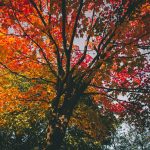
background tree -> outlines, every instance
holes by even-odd
[[[150,147],[150,145],[148,141],[149,137],[150,136],[148,127],[145,127],[141,130],[139,130],[132,125],[132,126],[126,123],[125,123],[120,127],[119,127],[118,131],[113,136],[110,143],[112,144],[108,145],[104,145],[102,149],[107,150],[107,149],[110,150],[112,149],[117,150],[125,150],[123,149],[132,150],[136,149],[139,150],[148,150]]]
[[[148,61],[146,56],[149,52],[145,53],[140,51],[149,48],[149,19],[148,15],[149,9],[149,3],[145,0],[122,0],[118,1],[114,0],[107,1],[97,0],[98,1],[80,0],[73,1],[67,0],[58,1],[22,0],[24,1],[17,0],[13,1],[9,0],[5,0],[0,3],[1,7],[1,28],[0,51],[1,49],[0,61],[2,77],[2,85],[6,84],[4,81],[12,76],[16,76],[25,84],[17,85],[1,86],[1,99],[2,105],[1,112],[15,112],[18,107],[27,107],[27,109],[31,109],[38,104],[39,114],[43,114],[41,110],[50,111],[47,115],[49,121],[47,129],[46,144],[46,149],[59,149],[63,140],[69,122],[75,108],[81,100],[83,96],[88,95],[92,97],[94,103],[101,107],[101,114],[105,114],[108,109],[112,112],[121,114],[135,105],[127,101],[123,101],[118,98],[118,94],[125,94],[128,92],[138,92],[145,93],[147,92],[143,86],[146,71],[142,69],[148,65]],[[138,107],[135,111],[139,111]],[[77,44],[76,40],[80,41]],[[3,124],[7,121],[2,121]],[[88,52],[93,53],[89,55]],[[22,110],[19,108],[18,112]]]

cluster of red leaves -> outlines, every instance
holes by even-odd
[[[76,49],[72,55],[71,63],[72,67],[78,62],[83,55],[84,54],[80,51],[78,46],[76,46],[75,49]],[[79,68],[87,68],[89,64],[92,60],[93,59],[92,56],[91,56],[88,54],[86,54],[85,58],[81,64],[80,64]]]
[[[138,85],[140,85],[141,81],[140,77],[137,76],[137,70],[132,70],[132,74],[131,72],[130,74],[127,68],[124,68],[122,71],[118,72],[112,72],[113,80],[112,78],[113,82],[117,83],[121,88],[122,86],[128,88],[131,84],[133,82]]]

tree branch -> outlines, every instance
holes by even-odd
[[[89,86],[97,88],[106,90],[107,92],[114,91],[126,92],[130,92],[143,93],[149,93],[149,91],[150,89],[134,88],[108,88],[96,85],[92,84],[89,85]],[[99,93],[100,94],[98,91],[97,95]],[[96,94],[96,93],[95,92],[95,94]]]
[[[51,84],[55,85],[55,82],[42,78],[31,78],[24,75],[17,73],[19,72],[13,71],[6,65],[1,62],[0,63],[1,67],[2,66],[11,73],[15,75],[23,78],[29,81],[30,81],[34,80],[38,82],[43,81],[47,83],[53,83]]]
[[[63,71],[63,67],[62,67],[60,55],[59,50],[59,48],[51,33],[50,34],[50,30],[48,30],[48,34],[47,34],[52,42],[53,42],[56,48],[56,54],[57,60],[58,74],[61,75]],[[44,18],[37,7],[36,2],[35,4],[34,0],[30,0],[30,2],[32,5],[36,10],[44,26],[46,27],[47,25],[44,19]]]

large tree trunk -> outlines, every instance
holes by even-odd
[[[64,115],[60,115],[56,114],[50,118],[49,123],[47,129],[46,144],[46,148],[45,146],[44,150],[59,150],[59,149],[62,144],[65,134],[68,123],[68,120]]]
[[[49,119],[49,124],[47,128],[46,144],[46,148],[43,150],[59,150],[65,136],[67,126],[74,109],[78,102],[82,94],[82,92],[84,88],[80,88],[75,91],[73,96],[72,91],[70,91],[71,87],[69,86],[68,90],[65,95],[63,104],[58,109],[58,104],[55,110],[54,108],[54,111],[56,112],[53,112]],[[60,98],[59,96],[58,98]]]

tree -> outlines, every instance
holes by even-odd
[[[130,126],[129,124],[125,123],[123,125],[119,127],[118,131],[114,134],[111,140],[111,144],[109,146],[107,145],[103,146],[103,149],[105,150],[109,149],[112,150],[110,149],[119,150],[125,150],[123,149],[132,150],[136,149],[139,150],[148,150],[150,148],[150,144],[149,144],[148,140],[150,136],[148,128],[146,127],[142,130],[140,131],[135,128],[135,126]]]
[[[45,1],[37,0],[4,0],[0,3],[1,9],[0,50],[1,66],[0,70],[2,79],[1,94],[1,111],[16,112],[16,106],[26,107],[29,109],[38,104],[40,109],[49,111],[48,116],[49,123],[48,123],[45,149],[59,149],[63,140],[69,122],[75,108],[81,100],[83,96],[87,95],[92,97],[94,103],[101,107],[101,113],[104,114],[108,110],[115,113],[121,114],[127,110],[132,104],[127,101],[122,101],[118,99],[118,94],[122,94],[138,92],[145,93],[148,91],[142,86],[145,81],[141,79],[142,68],[148,66],[147,53],[140,52],[149,48],[149,18],[148,14],[149,10],[149,4],[147,0],[111,0],[107,1],[99,0],[77,0],[73,1],[69,0],[56,1],[44,0]],[[17,80],[24,84],[7,84],[6,81],[12,76],[16,76]],[[12,83],[15,79],[11,79]],[[18,108],[18,112],[22,110]],[[80,41],[77,44],[76,40]],[[142,75],[143,79],[146,77]]]

